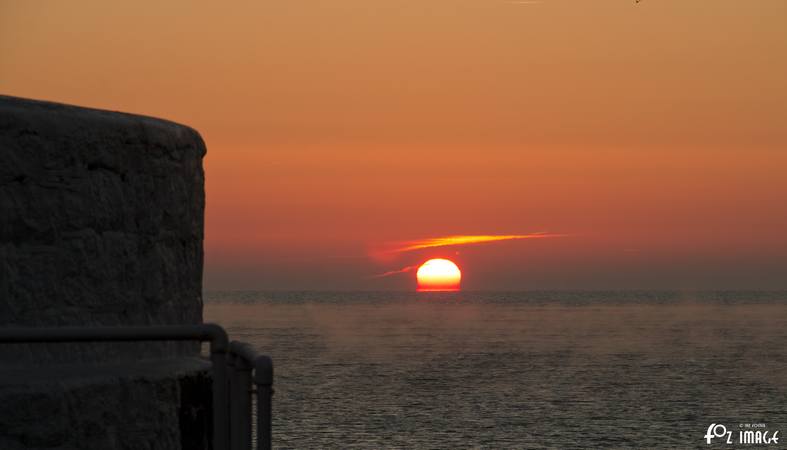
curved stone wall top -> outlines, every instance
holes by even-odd
[[[202,300],[201,293],[203,249],[204,175],[201,162],[206,150],[200,135],[189,127],[153,118],[10,97],[0,96],[0,326],[110,325],[177,324],[202,322]],[[158,346],[164,350],[146,350],[144,345],[96,345],[83,351],[73,346],[62,359],[126,358],[194,353],[196,346]],[[19,359],[58,360],[56,346],[38,346],[34,349],[0,349],[0,361],[10,362]]]

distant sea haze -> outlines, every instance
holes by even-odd
[[[205,319],[225,325],[233,338],[248,341],[274,358],[277,373],[274,413],[274,446],[288,448],[707,448],[704,436],[710,423],[726,424],[727,428],[745,423],[765,424],[768,429],[787,431],[787,292],[512,292],[508,293],[276,292],[206,292]]]

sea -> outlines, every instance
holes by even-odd
[[[462,449],[553,448],[557,449],[632,448],[787,448],[787,372],[787,292],[610,291],[606,292],[302,292],[216,291],[205,293],[204,320],[224,325],[233,339],[245,341],[272,357],[275,365],[273,440],[275,448],[308,449]]]

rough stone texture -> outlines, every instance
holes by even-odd
[[[203,252],[204,175],[201,164],[206,147],[198,133],[191,128],[154,118],[0,96],[0,325],[32,326],[201,323],[202,308],[201,287]],[[121,345],[79,346],[36,346],[35,350],[0,351],[0,363],[85,359],[129,358],[192,353],[196,347],[125,344]]]
[[[0,326],[193,324],[202,322],[202,282],[204,187],[202,160],[206,147],[197,132],[185,126],[148,117],[0,96]],[[127,343],[103,344],[0,345],[0,449],[160,449],[207,448],[210,437],[210,383],[206,362],[198,358],[199,343]]]

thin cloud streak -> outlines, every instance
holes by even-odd
[[[412,265],[414,266],[408,266],[403,268],[399,270],[389,271],[384,273],[371,276],[370,278],[380,278],[398,274],[405,273],[409,272],[415,269],[418,266]]]
[[[387,250],[388,253],[401,253],[429,248],[466,245],[494,242],[512,240],[535,239],[561,237],[566,235],[541,232],[518,235],[456,235],[418,240],[398,242],[391,245],[394,247]]]

